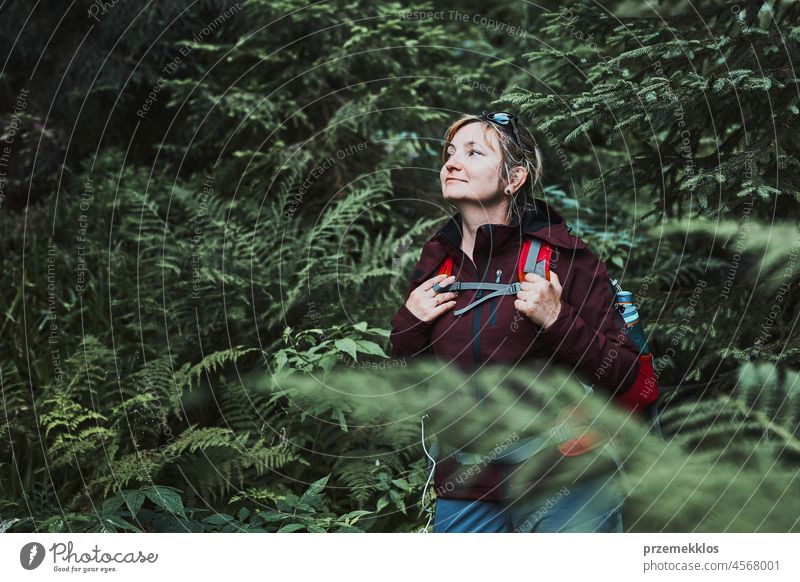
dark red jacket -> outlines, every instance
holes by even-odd
[[[530,358],[556,358],[624,406],[637,411],[659,395],[650,363],[640,363],[639,350],[620,331],[620,321],[613,308],[613,297],[606,268],[587,248],[586,243],[570,233],[563,219],[543,201],[537,199],[534,206],[513,219],[509,225],[488,224],[478,227],[473,253],[474,263],[461,249],[461,216],[457,214],[423,247],[421,256],[411,273],[407,296],[423,282],[433,277],[447,254],[453,258],[453,272],[457,281],[470,282],[482,281],[512,283],[519,280],[517,266],[522,241],[530,234],[552,245],[551,270],[557,274],[562,286],[562,308],[554,324],[543,330],[514,308],[515,294],[489,300],[458,317],[452,312],[472,302],[479,291],[460,291],[455,308],[432,322],[424,322],[412,314],[404,304],[393,318],[391,336],[392,358],[407,358],[428,354],[466,369],[487,364],[519,364]],[[449,475],[458,470],[452,458],[438,463],[434,479],[439,497],[470,499],[499,499],[501,494],[498,481],[502,478],[502,471],[489,465],[478,480],[467,487],[443,487]]]

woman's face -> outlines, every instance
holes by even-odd
[[[463,126],[456,132],[446,150],[447,159],[440,171],[440,177],[443,195],[446,200],[457,205],[461,202],[476,202],[483,206],[492,207],[503,201],[504,196],[501,186],[501,179],[499,171],[502,162],[500,144],[494,131],[489,130],[485,131],[485,125],[476,122]],[[487,143],[487,139],[491,141],[491,146]]]

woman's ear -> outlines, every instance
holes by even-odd
[[[510,181],[504,190],[508,195],[512,194],[521,188],[524,184],[528,176],[528,169],[523,166],[515,166],[510,173]]]

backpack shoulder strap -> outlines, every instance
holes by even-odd
[[[550,279],[550,261],[552,253],[552,248],[550,244],[535,237],[525,238],[523,242],[518,263],[518,276],[520,281],[525,281],[525,273],[533,273],[542,277],[548,280]]]
[[[452,257],[448,255],[443,261],[438,269],[436,274],[439,275],[445,274],[444,275],[448,276],[452,275],[453,271],[453,261]]]
[[[534,237],[531,237],[523,241],[518,262],[518,274],[520,282],[525,280],[525,273],[531,272],[549,280],[552,247],[546,242]],[[518,292],[520,283],[507,284],[484,282],[454,282],[442,288],[437,282],[432,289],[437,292],[447,291],[472,290],[492,291],[487,295],[482,296],[463,308],[453,311],[453,316],[459,316],[486,301],[502,295],[514,295]],[[437,275],[445,275],[449,276],[453,274],[453,260],[451,256],[447,256],[442,263],[437,271]]]

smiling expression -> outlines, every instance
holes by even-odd
[[[500,144],[494,131],[480,123],[469,123],[458,130],[447,147],[446,160],[440,171],[440,179],[444,198],[452,203],[473,201],[485,206],[492,206],[502,202],[504,197],[499,170],[502,162]]]

